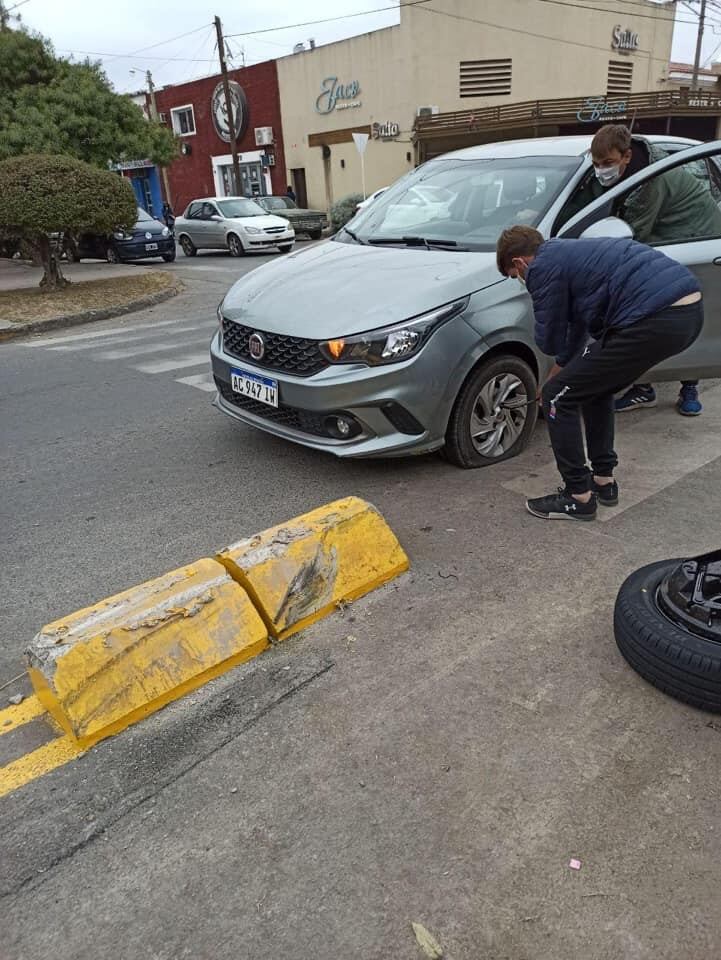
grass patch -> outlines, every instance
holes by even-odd
[[[0,319],[20,325],[34,322],[79,314],[88,311],[121,307],[138,300],[165,291],[177,284],[172,274],[158,271],[123,277],[77,282],[53,294],[37,289],[28,289],[0,292]]]

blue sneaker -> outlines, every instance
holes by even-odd
[[[702,405],[698,398],[698,393],[696,385],[686,384],[682,384],[676,407],[679,413],[684,416],[698,416],[702,411]]]
[[[615,408],[616,412],[623,412],[636,409],[643,407],[655,407],[657,403],[655,389],[651,386],[644,386],[636,384],[630,388],[619,398],[615,402]]]

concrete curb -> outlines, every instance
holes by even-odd
[[[231,668],[263,652],[273,640],[281,640],[408,570],[409,561],[399,542],[375,507],[354,496],[331,503],[230,547],[214,559],[202,559],[46,625],[27,647],[28,675],[39,701],[78,748],[84,749],[129,726]]]
[[[36,321],[21,326],[0,320],[0,342],[24,338],[32,334],[79,325],[95,321],[105,320],[135,312],[168,300],[182,291],[186,285],[178,278],[173,278],[171,285],[166,289],[124,304],[101,310],[90,310],[68,315]]]

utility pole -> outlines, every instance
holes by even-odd
[[[146,70],[146,79],[150,103],[150,116],[152,122],[159,123],[159,118],[155,94],[155,90],[151,70]],[[166,202],[172,207],[167,169],[161,166],[161,173]]]
[[[219,60],[223,83],[228,121],[231,153],[232,157],[234,185],[234,194],[239,195],[241,191],[241,177],[235,132],[236,128],[235,117],[231,96],[228,74],[225,56],[225,48],[221,22],[219,17],[215,15],[214,20],[216,31]]]
[[[699,71],[701,59],[703,35],[705,26],[706,0],[700,0],[699,22],[698,27],[697,40],[692,81],[692,90],[698,90],[699,82]]]

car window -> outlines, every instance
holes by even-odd
[[[218,212],[214,205],[210,203],[204,203],[202,207],[202,213],[201,215],[203,219],[210,219],[212,216],[217,215]]]
[[[515,224],[537,225],[565,183],[582,160],[578,157],[535,157],[474,159],[440,158],[430,161],[400,180],[357,214],[353,221],[353,232],[360,240],[375,242],[411,236],[442,242],[449,240],[468,250],[493,250],[502,229]],[[348,242],[342,232],[337,239]]]
[[[154,218],[147,213],[144,209],[137,207],[137,222],[154,222]]]
[[[296,204],[289,198],[281,197],[265,197],[260,201],[265,208],[269,210],[273,210],[292,209],[296,208]]]
[[[202,204],[198,202],[194,202],[189,206],[187,214],[187,219],[197,219],[201,218],[202,214]]]
[[[218,205],[224,217],[243,217],[264,216],[268,213],[257,203],[249,199],[238,198],[234,199],[219,200]]]
[[[721,193],[717,182],[711,178],[710,169],[702,158],[653,177],[621,198],[616,204],[613,212],[630,224],[636,240],[653,245],[674,244],[721,237],[721,210],[719,204]]]

